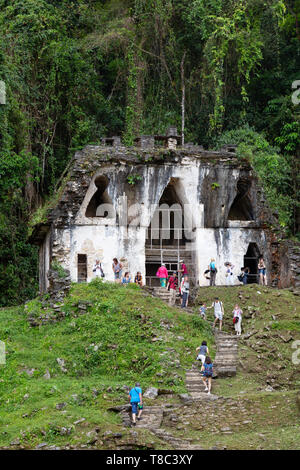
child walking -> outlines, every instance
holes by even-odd
[[[206,303],[200,303],[200,305],[199,312],[201,317],[205,320],[206,320],[206,312],[207,306],[206,308]]]
[[[205,391],[207,391],[209,396],[211,393],[212,378],[213,372],[213,364],[211,359],[207,354],[204,364],[202,365],[201,372],[203,373],[202,378],[203,382],[205,386]]]

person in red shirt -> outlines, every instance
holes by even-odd
[[[171,275],[168,282],[168,286],[167,286],[170,291],[169,305],[174,306],[176,302],[176,295],[178,283],[178,280],[176,271],[174,271],[172,277]]]
[[[186,266],[184,262],[184,260],[180,260],[181,268],[180,266],[179,272],[181,272],[182,276],[183,277],[185,276],[183,275],[188,275],[188,271]]]

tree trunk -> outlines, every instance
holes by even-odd
[[[184,70],[184,63],[186,54],[186,50],[183,54],[181,62],[181,139],[182,137],[181,145],[184,146],[184,140],[185,122],[185,89]]]

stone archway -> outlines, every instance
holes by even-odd
[[[254,213],[253,209],[252,204],[249,197],[249,193],[251,186],[251,181],[248,179],[240,178],[237,183],[237,193],[235,198],[230,208],[228,216],[228,220],[233,220],[248,221],[254,220]]]
[[[146,260],[146,284],[152,286],[158,285],[159,282],[155,275],[159,266],[164,262],[169,272],[179,270],[180,259],[184,259],[191,277],[194,270],[194,265],[192,252],[188,250],[187,246],[192,236],[192,215],[188,208],[188,202],[180,178],[170,178],[162,194],[157,207],[152,217],[151,223],[147,230],[145,246]]]
[[[250,271],[249,275],[248,276],[248,284],[255,283],[259,282],[258,281],[258,259],[260,255],[260,251],[256,243],[249,243],[247,251],[245,255],[244,256],[244,267],[248,267]]]
[[[112,218],[115,216],[112,201],[109,195],[107,190],[109,183],[109,179],[104,175],[96,177],[94,183],[97,188],[97,190],[92,197],[87,207],[85,214],[86,217],[91,217]]]

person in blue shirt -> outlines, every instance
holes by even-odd
[[[136,416],[138,413],[137,419],[140,421],[143,408],[142,399],[142,390],[138,381],[135,385],[135,387],[131,389],[128,396],[130,400],[130,402],[132,409],[132,425],[135,426],[136,424]]]

